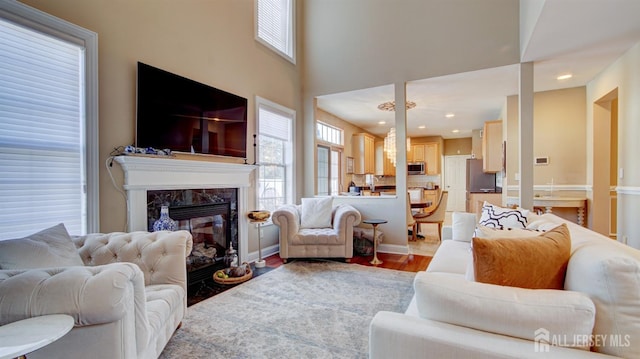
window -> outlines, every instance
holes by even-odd
[[[316,122],[316,138],[320,143],[317,147],[317,188],[316,193],[319,195],[338,195],[340,190],[341,168],[343,137],[343,130],[339,128],[320,122]]]
[[[341,146],[344,144],[343,138],[343,130],[321,122],[316,122],[316,137],[318,140]]]
[[[295,41],[294,4],[294,0],[256,0],[256,39],[290,61],[295,64]]]
[[[21,237],[62,222],[70,233],[79,235],[98,230],[97,107],[97,40],[95,33],[82,29],[16,2],[3,2],[0,6],[0,54],[2,61],[0,68],[0,218],[3,228],[0,239]]]
[[[339,149],[318,145],[317,150],[317,172],[318,176],[317,181],[317,195],[338,195],[340,190],[341,164],[342,151]]]
[[[257,191],[258,201],[258,209],[273,211],[279,206],[288,203],[292,203],[293,193],[293,125],[295,118],[295,111],[281,106],[257,96],[256,101],[258,129],[259,134],[258,141],[258,163],[259,167]]]

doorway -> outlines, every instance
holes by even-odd
[[[618,183],[618,176],[623,174],[622,170],[618,168],[618,88],[609,93],[596,101],[593,105],[594,126],[593,131],[593,189],[589,213],[591,229],[616,240],[617,234],[617,196],[616,187]]]
[[[464,212],[466,209],[466,160],[471,157],[468,155],[453,155],[444,157],[444,190],[448,191],[447,211],[451,211]]]

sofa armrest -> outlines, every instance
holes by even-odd
[[[298,210],[295,205],[286,205],[280,207],[273,212],[271,217],[273,223],[280,227],[280,234],[281,238],[289,239],[292,235],[298,232],[300,228],[300,215]]]
[[[399,313],[381,311],[374,316],[369,329],[369,358],[373,359],[394,358],[522,358],[556,358],[560,359],[587,358],[613,358],[609,356],[583,350],[552,346],[536,351],[535,342],[477,330],[455,325],[420,318]]]
[[[145,285],[158,284],[176,284],[182,286],[186,293],[186,264],[185,259],[190,253],[192,249],[192,235],[187,231],[181,230],[173,232],[166,231],[152,232],[146,232],[142,231],[126,233],[122,232],[116,232],[104,234],[100,233],[91,234],[73,239],[80,255],[85,264],[89,266],[94,266],[120,262],[127,262],[136,264],[143,272]]]
[[[353,235],[353,227],[358,225],[361,220],[361,216],[360,212],[351,205],[347,204],[341,204],[335,207],[333,222],[333,228],[339,233],[351,234],[351,239]]]
[[[119,263],[93,267],[65,267],[19,270],[0,270],[0,325],[30,317],[51,314],[68,314],[75,318],[75,326],[85,326],[119,321],[129,311],[134,310],[133,304],[144,306],[145,296],[143,275],[138,266],[130,263]]]

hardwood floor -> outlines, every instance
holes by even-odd
[[[376,267],[390,269],[412,272],[424,271],[428,266],[432,257],[409,254],[404,255],[396,254],[378,253],[378,258],[384,262]],[[283,264],[282,260],[277,253],[266,258],[265,259],[267,267],[276,268]],[[349,263],[359,265],[374,266],[368,262],[372,261],[373,256],[354,256]],[[335,259],[338,261],[345,261],[342,259]]]

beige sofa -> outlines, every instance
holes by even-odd
[[[32,269],[3,269],[14,265],[8,251],[25,251],[24,242],[0,243],[5,265],[0,272],[0,325],[30,317],[59,313],[71,315],[75,320],[75,327],[59,340],[29,355],[29,358],[157,358],[186,313],[186,272],[185,257],[190,253],[192,246],[191,234],[186,231],[164,232],[145,232],[94,234],[71,238],[84,265],[51,267],[51,256],[41,255],[44,268],[33,268],[38,263],[31,263]],[[42,242],[33,242],[34,253],[43,248]],[[51,253],[60,253],[60,246],[51,246]]]
[[[332,206],[330,225],[323,228],[301,228],[301,205],[285,205],[273,212],[272,217],[273,223],[280,227],[279,239],[280,251],[279,255],[286,262],[288,258],[344,258],[348,260],[353,257],[353,228],[360,223],[361,215],[353,206],[346,204]]]
[[[564,283],[564,290],[537,290],[478,283],[468,279],[467,267],[472,261],[469,238],[456,238],[442,242],[426,272],[417,273],[414,284],[415,296],[405,313],[378,312],[370,326],[370,358],[404,357],[409,358],[570,358],[610,357],[640,358],[640,251],[627,246],[551,214],[530,218],[551,228],[554,224],[567,223],[571,238],[571,253]],[[452,238],[451,229],[445,231],[444,237]]]

